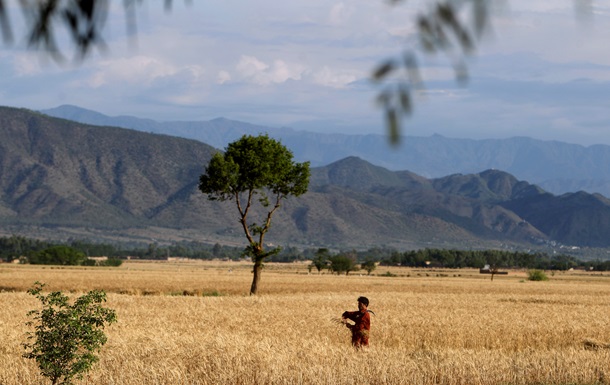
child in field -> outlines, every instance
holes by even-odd
[[[352,331],[352,345],[357,348],[369,345],[370,319],[371,310],[368,310],[369,300],[365,297],[360,297],[357,299],[358,303],[358,311],[351,311],[353,312],[345,311],[342,315],[342,322]],[[348,319],[356,322],[353,325],[347,322]]]

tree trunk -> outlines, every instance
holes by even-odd
[[[250,292],[250,295],[255,295],[257,294],[258,286],[259,283],[262,270],[262,259],[257,258],[255,261],[253,271],[253,279]]]

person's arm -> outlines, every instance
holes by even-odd
[[[347,319],[351,319],[349,320],[355,321],[354,319],[356,315],[358,312],[356,311],[352,312],[346,311],[342,314],[342,318]]]
[[[355,325],[353,325],[347,322],[348,319],[354,321],[355,323],[354,316],[355,316],[357,312],[353,312],[345,311],[342,315],[342,320],[346,327],[350,329],[351,330],[355,330],[353,329]]]

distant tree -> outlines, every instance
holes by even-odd
[[[100,243],[96,243],[85,240],[72,240],[68,245],[73,248],[83,252],[87,256],[102,256],[113,257],[117,255],[117,251],[115,246],[107,244]]]
[[[319,274],[324,269],[328,267],[329,260],[330,254],[329,250],[326,248],[319,248],[316,252],[312,261],[311,265],[316,268]]]
[[[96,260],[90,258],[86,258],[81,264],[83,266],[97,266],[98,264]]]
[[[124,261],[118,258],[108,258],[107,260],[103,261],[102,261],[98,264],[99,266],[118,267],[122,265],[123,262]]]
[[[148,245],[148,249],[146,255],[148,257],[151,259],[156,259],[157,256],[159,251],[157,243],[151,243]]]
[[[337,273],[337,275],[344,273],[347,275],[352,271],[357,270],[357,265],[355,256],[351,254],[343,253],[329,257],[331,271]]]
[[[35,253],[51,246],[51,244],[47,242],[34,239],[29,239],[22,236],[13,235],[9,237],[0,237],[0,259],[10,262],[15,259],[18,259],[23,256],[31,257]]]
[[[0,255],[1,259],[10,262],[24,255],[27,248],[27,239],[20,236],[13,235],[8,238],[0,238]]]
[[[573,257],[565,255],[558,255],[553,257],[553,259],[551,263],[551,269],[556,270],[560,270],[564,271],[569,269],[578,266],[578,261],[576,261]]]
[[[276,262],[285,263],[299,261],[305,259],[300,249],[294,246],[286,245],[287,246],[280,247],[280,251],[276,254],[269,256],[268,261],[272,262]]]
[[[376,269],[377,265],[375,260],[368,258],[361,264],[361,267],[362,269],[367,271],[367,275],[369,275]]]
[[[85,254],[71,247],[59,245],[60,246],[53,246],[33,254],[30,258],[30,263],[33,264],[60,265],[81,265],[87,258]]]
[[[212,253],[215,258],[217,258],[221,257],[223,249],[221,245],[219,243],[215,243],[212,250]]]
[[[239,213],[239,220],[249,244],[245,250],[245,254],[251,257],[254,264],[254,274],[250,294],[257,294],[264,259],[279,252],[279,248],[274,248],[268,251],[265,250],[264,238],[270,228],[273,215],[281,205],[282,201],[290,196],[299,196],[307,192],[310,174],[309,162],[299,163],[294,162],[292,152],[279,142],[265,135],[255,136],[244,135],[240,139],[229,144],[225,153],[215,153],[199,181],[199,188],[201,192],[208,195],[208,199],[224,201],[234,200]],[[261,225],[249,217],[253,206],[257,201],[264,214],[260,217]]]

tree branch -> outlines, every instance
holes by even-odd
[[[251,234],[247,222],[247,216],[251,206],[251,202],[253,194],[253,190],[251,188],[248,192],[248,196],[247,203],[245,209],[242,209],[242,207],[239,192],[235,192],[235,198],[236,202],[240,215],[240,223],[241,223],[246,236],[250,244],[254,244],[255,243],[254,239]]]

